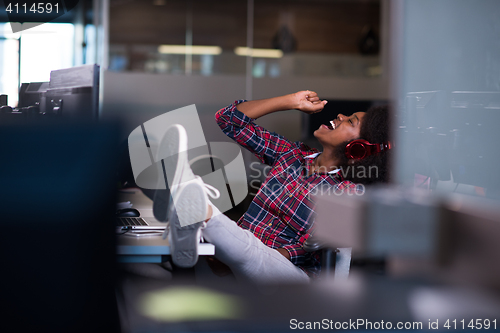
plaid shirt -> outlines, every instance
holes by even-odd
[[[282,136],[266,130],[255,124],[253,120],[238,110],[237,105],[245,100],[240,100],[216,112],[216,121],[226,135],[253,153],[264,163],[269,164],[271,168],[264,182],[246,212],[237,222],[239,226],[250,231],[266,245],[271,248],[285,248],[291,256],[291,262],[306,272],[309,276],[314,277],[318,275],[321,269],[320,254],[316,252],[308,253],[303,249],[303,245],[309,236],[308,232],[313,224],[315,216],[312,195],[317,194],[361,190],[353,183],[343,180],[338,170],[322,174],[315,173],[308,175],[309,168],[313,166],[314,158],[318,155],[318,151],[309,147],[301,142],[291,142]]]

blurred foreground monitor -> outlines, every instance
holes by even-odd
[[[114,290],[116,277],[115,264],[114,207],[117,141],[119,128],[113,124],[65,124],[25,125],[0,126],[0,181],[3,187],[0,195],[2,240],[0,241],[3,282],[0,288],[3,316],[2,324],[16,332],[81,332],[100,331],[115,332],[119,331]]]

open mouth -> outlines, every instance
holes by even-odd
[[[334,122],[335,121],[330,121],[330,125],[325,125],[328,129],[333,130],[337,127],[336,126]]]
[[[330,121],[330,124],[329,125],[323,124],[322,123],[321,127],[326,128],[330,130],[334,130],[336,127],[335,123],[333,122],[335,121]]]

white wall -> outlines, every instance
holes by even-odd
[[[235,100],[245,98],[245,76],[185,76],[139,73],[126,73],[104,72],[103,77],[103,101],[102,114],[104,118],[117,116],[124,119],[128,128],[132,129],[149,119],[162,113],[187,105],[196,104],[204,126],[205,135],[212,140],[220,139],[219,131],[213,120],[213,116],[217,110],[229,104]],[[253,99],[266,98],[308,89],[317,91],[321,97],[330,99],[379,100],[388,99],[387,82],[382,78],[363,79],[355,78],[281,78],[271,79],[253,79]],[[299,140],[301,129],[300,112],[291,111],[286,113],[277,113],[258,120],[260,124],[287,137],[291,140]]]

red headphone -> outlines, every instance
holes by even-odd
[[[378,144],[373,144],[367,141],[362,139],[351,141],[351,142],[347,144],[345,153],[348,158],[358,160],[362,159],[370,155],[374,155],[383,151],[390,150],[392,146],[391,142],[386,142]]]

